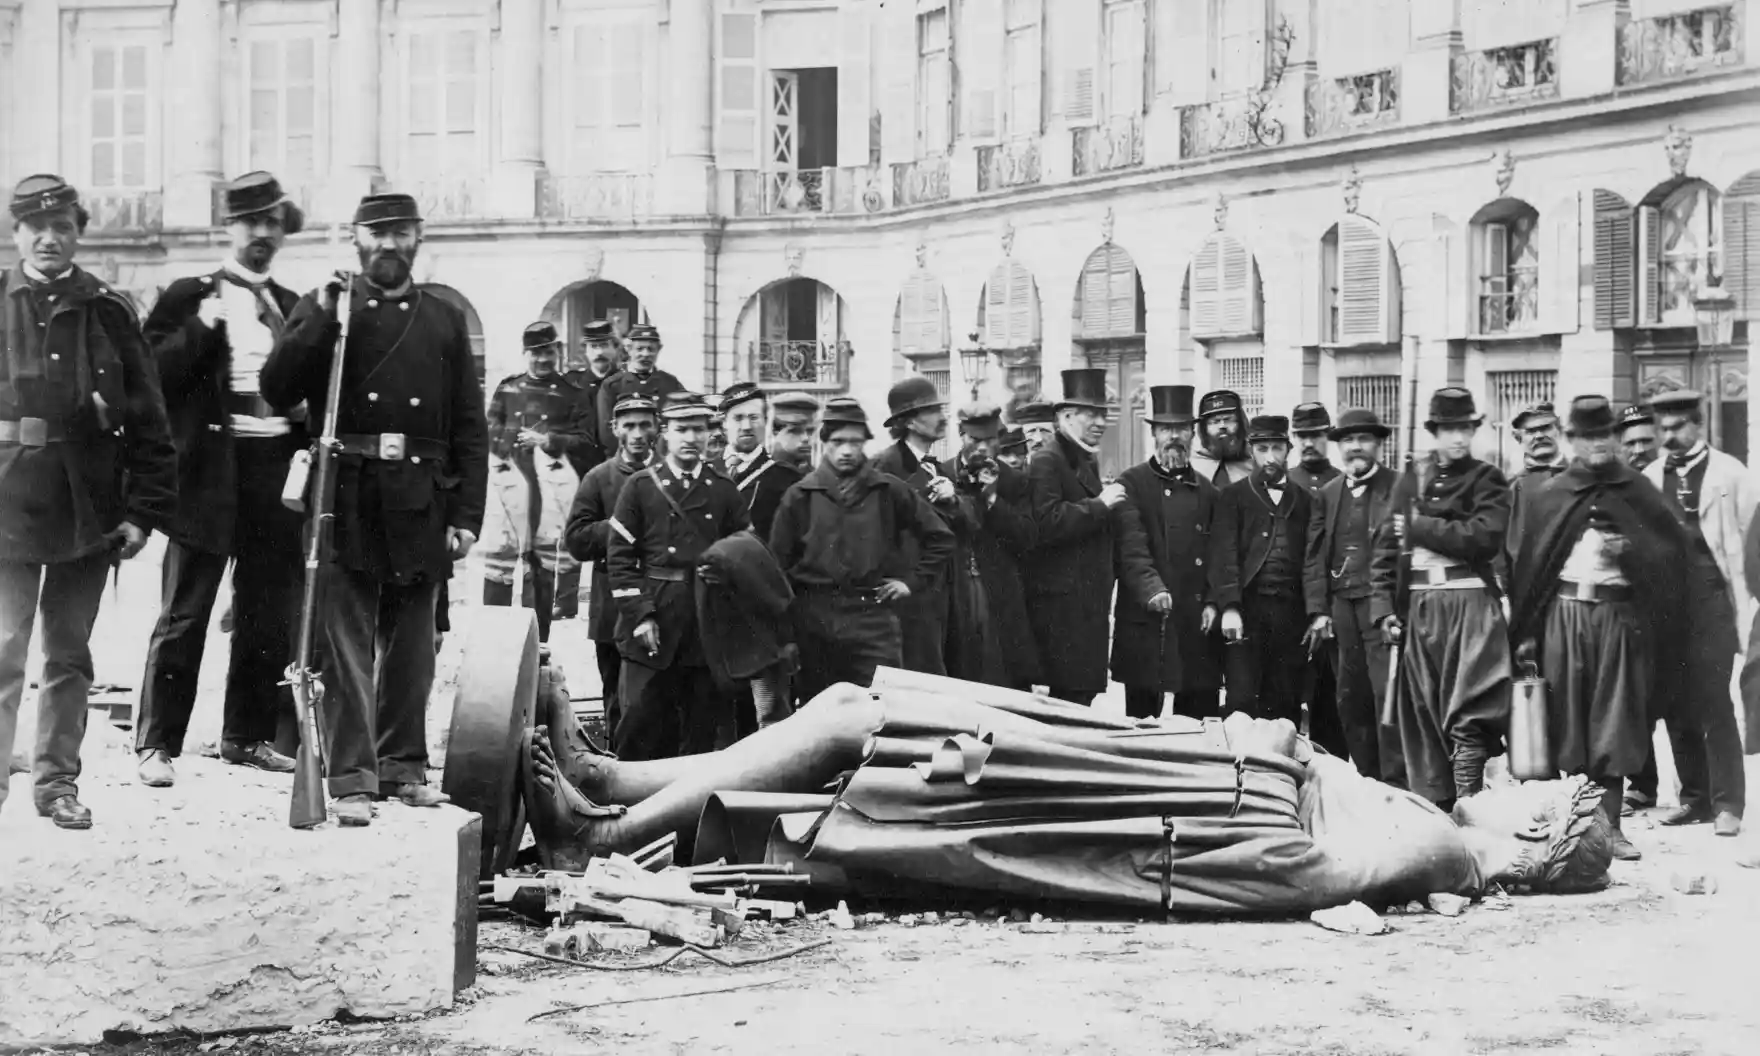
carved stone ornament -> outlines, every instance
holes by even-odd
[[[1113,209],[1109,206],[1104,210],[1101,222],[1101,243],[1109,246],[1114,241],[1115,217]]]
[[[1362,180],[1359,172],[1354,163],[1344,177],[1342,183],[1342,189],[1345,213],[1354,215],[1358,212],[1362,185]]]
[[[1663,147],[1672,174],[1676,177],[1683,177],[1688,167],[1693,143],[1691,134],[1677,125],[1670,124],[1665,134]]]
[[[1516,162],[1512,151],[1506,147],[1497,157],[1497,166],[1495,172],[1496,185],[1499,198],[1507,196],[1515,174]]]
[[[1226,228],[1229,207],[1229,202],[1227,196],[1218,190],[1213,203],[1213,217],[1215,229],[1220,232]]]
[[[784,246],[785,262],[789,276],[796,278],[800,277],[804,262],[804,247],[793,243]]]
[[[920,234],[915,247],[915,262],[918,269],[926,269],[926,265],[928,253],[928,248],[926,237]]]
[[[1001,244],[1003,255],[1007,257],[1011,256],[1014,244],[1016,231],[1012,221],[1004,220],[1001,236]]]
[[[604,249],[595,245],[588,247],[585,251],[582,265],[585,281],[591,282],[599,280],[603,272],[604,260]]]

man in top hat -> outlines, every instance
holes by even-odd
[[[1051,445],[1032,454],[1029,463],[1032,503],[1039,532],[1030,567],[1026,570],[1028,614],[1040,651],[1043,674],[1052,697],[1085,705],[1106,689],[1110,609],[1114,582],[1114,510],[1127,500],[1122,484],[1101,482],[1097,457],[1105,434],[1109,407],[1104,369],[1089,368],[1063,371],[1063,398],[1055,404],[1058,431]]]
[[[1194,717],[1217,716],[1221,669],[1216,633],[1219,611],[1236,600],[1221,594],[1227,557],[1224,536],[1217,529],[1221,492],[1190,466],[1195,422],[1192,385],[1151,386],[1151,413],[1144,418],[1151,430],[1152,456],[1145,463],[1125,469],[1118,479],[1128,498],[1117,510],[1119,583],[1114,614],[1111,675],[1125,686],[1126,712],[1133,718],[1159,717],[1164,694],[1172,693],[1174,713]]]
[[[1251,418],[1247,439],[1254,466],[1253,474],[1222,489],[1218,525],[1225,560],[1218,592],[1225,606],[1220,622],[1226,646],[1227,710],[1267,719],[1287,719],[1299,726],[1308,666],[1324,641],[1324,625],[1309,629],[1309,608],[1304,595],[1304,566],[1312,501],[1306,490],[1291,483],[1287,471],[1289,418],[1269,415]]]
[[[516,564],[526,567],[520,603],[536,612],[541,641],[548,641],[553,616],[570,617],[578,610],[579,564],[563,546],[568,512],[580,482],[573,464],[594,441],[589,438],[590,416],[583,393],[557,370],[562,343],[553,324],[541,320],[528,326],[522,336],[527,369],[498,382],[488,408],[491,493],[484,571],[484,605],[512,606]]]
[[[874,468],[906,482],[952,527],[960,514],[954,482],[944,467],[929,452],[947,434],[945,403],[931,380],[916,374],[894,384],[888,394],[889,415],[884,424],[895,442],[873,458]],[[933,674],[946,674],[945,650],[949,616],[948,581],[951,566],[943,568],[932,580],[915,585],[909,598],[898,606],[903,635],[903,659],[906,669]],[[907,550],[905,563],[915,565],[916,553]]]
[[[612,519],[619,498],[631,478],[649,465],[658,431],[658,405],[648,397],[637,395],[624,397],[614,409],[612,423],[619,445],[611,458],[592,468],[582,480],[572,503],[566,530],[566,542],[570,553],[577,561],[594,563],[588,599],[588,637],[595,645],[607,730],[614,739],[622,711],[620,690],[622,661],[616,631],[617,607],[612,601],[606,562],[610,537],[620,525]]]
[[[302,581],[301,516],[281,503],[281,492],[292,458],[308,444],[305,407],[272,406],[259,393],[259,373],[299,296],[271,278],[271,267],[286,237],[302,230],[303,215],[269,172],[252,172],[225,185],[224,194],[230,254],[216,271],[177,280],[162,294],[142,328],[154,356],[178,457],[177,508],[163,528],[169,540],[163,562],[161,611],[148,649],[136,730],[139,779],[151,787],[170,786],[193,708],[210,618],[229,560],[234,562],[231,651],[226,684],[221,755],[227,761],[274,772],[292,772],[295,762],[270,746],[282,733],[294,740],[293,702],[284,672],[292,657],[291,635]]]
[[[1013,422],[1023,433],[1029,455],[1044,448],[1053,446],[1057,430],[1055,413],[1051,404],[1036,400],[1018,405],[1012,415]]]
[[[1507,632],[1494,567],[1502,555],[1509,514],[1509,485],[1500,470],[1473,457],[1471,447],[1482,420],[1467,389],[1446,387],[1433,393],[1425,426],[1434,438],[1434,450],[1415,461],[1396,486],[1393,509],[1377,531],[1371,573],[1374,592],[1371,613],[1384,636],[1401,651],[1399,684],[1388,688],[1394,702],[1387,708],[1398,725],[1409,790],[1444,806],[1482,790],[1484,763],[1498,747],[1509,718],[1511,665]]]
[[[612,596],[618,608],[617,640],[624,662],[620,678],[624,712],[613,737],[616,754],[625,759],[657,759],[719,750],[734,740],[732,699],[717,688],[708,666],[701,637],[715,629],[698,625],[695,579],[702,554],[716,541],[749,527],[746,507],[734,483],[704,462],[713,410],[703,395],[678,391],[664,398],[659,409],[665,457],[632,477],[619,494],[613,515],[617,523],[607,540],[607,566]]]
[[[960,512],[951,522],[957,544],[949,566],[949,625],[946,656],[948,675],[972,681],[1023,688],[1032,686],[1037,651],[1026,618],[1019,560],[1029,551],[1036,536],[1026,475],[1002,465],[996,455],[1003,429],[1000,406],[990,401],[961,407],[957,417],[962,446],[953,468]]]
[[[1029,442],[1023,427],[1005,427],[1000,435],[996,458],[1006,466],[1019,472],[1025,472],[1029,453]]]
[[[1191,458],[1194,470],[1220,488],[1249,477],[1254,469],[1245,438],[1248,422],[1240,396],[1230,390],[1215,390],[1205,394],[1199,402],[1197,446]]]
[[[1347,409],[1328,435],[1340,448],[1344,471],[1319,489],[1310,518],[1305,576],[1308,607],[1315,618],[1328,617],[1323,632],[1333,640],[1332,661],[1336,676],[1335,706],[1330,714],[1316,706],[1310,716],[1312,738],[1335,755],[1348,756],[1363,775],[1403,787],[1403,760],[1395,727],[1379,722],[1386,689],[1388,644],[1371,618],[1373,533],[1391,513],[1397,473],[1380,463],[1381,445],[1392,432],[1372,410]]]
[[[1659,704],[1668,730],[1681,787],[1679,808],[1659,819],[1665,826],[1712,822],[1717,835],[1737,836],[1745,806],[1745,782],[1740,737],[1728,688],[1736,654],[1750,645],[1743,638],[1753,587],[1744,544],[1760,496],[1741,461],[1708,445],[1703,434],[1702,397],[1695,391],[1680,390],[1656,394],[1651,402],[1666,456],[1642,471],[1685,524],[1691,545],[1686,579],[1688,648],[1683,662],[1662,681]],[[1753,680],[1744,664],[1742,694],[1748,697]]]
[[[1290,481],[1308,492],[1311,497],[1316,496],[1324,485],[1340,476],[1340,470],[1330,461],[1329,452],[1330,433],[1333,424],[1328,410],[1322,402],[1307,402],[1295,406],[1291,416],[1291,433],[1294,438],[1298,462],[1287,471]]]
[[[1687,647],[1685,606],[1690,542],[1664,496],[1619,458],[1614,410],[1605,397],[1594,395],[1573,399],[1566,430],[1575,456],[1564,471],[1528,492],[1521,509],[1527,521],[1513,566],[1510,631],[1522,659],[1537,665],[1548,686],[1548,741],[1553,769],[1587,776],[1603,788],[1603,809],[1614,829],[1613,857],[1631,861],[1641,856],[1620,830],[1624,778],[1641,770],[1651,738],[1650,701],[1659,684],[1658,673],[1677,669]]]
[[[34,769],[36,811],[64,829],[90,828],[92,814],[79,800],[77,785],[92,669],[89,641],[107,576],[117,560],[133,557],[173,513],[176,463],[154,365],[126,297],[73,263],[89,216],[74,189],[58,176],[36,174],[19,182],[9,203],[18,262],[0,276],[0,443],[0,765],[10,766],[32,635],[40,607],[43,661]],[[0,807],[4,806],[8,783],[0,779]]]
[[[1510,528],[1506,538],[1506,558],[1511,565],[1521,544],[1521,535],[1525,521],[1522,510],[1525,493],[1534,490],[1559,473],[1569,464],[1561,449],[1560,422],[1552,401],[1540,401],[1519,412],[1512,421],[1512,426],[1522,443],[1524,464],[1522,471],[1511,480],[1511,505]]]
[[[768,539],[783,495],[810,471],[819,404],[813,396],[803,392],[783,392],[770,399],[768,447],[748,458],[742,457],[733,476],[747,502],[753,530],[761,539]]]
[[[315,417],[321,414],[340,327],[336,314],[343,281],[351,283],[349,332],[342,371],[333,524],[334,559],[326,572],[323,613],[323,722],[329,790],[340,822],[356,826],[371,823],[375,797],[393,797],[410,806],[434,806],[447,798],[426,784],[425,713],[434,675],[437,602],[441,586],[474,544],[482,527],[488,476],[488,435],[483,401],[464,316],[456,307],[415,287],[410,276],[423,236],[415,200],[406,194],[388,193],[363,197],[354,215],[354,240],[362,271],[340,274],[299,301],[261,371],[261,395],[275,407],[307,402]]]
[[[606,320],[595,320],[585,324],[582,329],[582,346],[578,357],[571,357],[564,364],[563,376],[581,392],[588,426],[586,443],[570,453],[570,460],[581,477],[606,457],[615,457],[616,449],[601,448],[601,432],[597,412],[597,397],[602,382],[619,368],[621,356],[612,324]]]
[[[684,390],[682,384],[671,374],[657,368],[657,360],[662,348],[659,331],[653,325],[638,323],[630,327],[624,342],[627,358],[624,367],[602,380],[597,393],[596,418],[598,423],[600,448],[605,451],[614,450],[615,442],[610,425],[615,405],[624,395],[642,394],[661,404],[670,393]]]
[[[1621,414],[1618,427],[1618,438],[1623,458],[1627,465],[1640,472],[1647,468],[1659,455],[1654,412],[1648,404],[1634,404],[1626,407]]]

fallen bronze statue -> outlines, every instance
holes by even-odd
[[[1225,722],[1124,720],[1026,693],[885,669],[870,691],[843,684],[826,691],[793,716],[713,754],[645,762],[623,762],[597,748],[579,727],[558,676],[539,680],[533,724],[523,739],[517,788],[545,868],[580,871],[593,856],[629,852],[671,835],[680,861],[786,862],[820,888],[862,895],[981,893],[1218,914],[1307,912],[1359,901],[1379,907],[1443,892],[1477,898],[1493,886],[1560,893],[1598,889],[1607,883],[1610,838],[1598,788],[1578,778],[1499,787],[1459,802],[1451,818],[1420,797],[1360,776],[1348,763],[1315,751],[1289,724],[1235,716]]]

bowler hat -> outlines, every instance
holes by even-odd
[[[15,186],[10,203],[10,212],[15,220],[23,220],[36,215],[66,209],[73,210],[79,227],[83,230],[89,220],[89,212],[80,204],[77,190],[59,176],[50,174],[38,174],[26,177]]]
[[[794,391],[777,394],[770,401],[772,420],[776,422],[802,423],[810,421],[820,410],[819,400],[805,392]]]
[[[1193,413],[1194,387],[1189,385],[1150,386],[1151,412],[1143,418],[1152,425],[1191,425],[1195,420]]]
[[[1574,398],[1569,408],[1567,429],[1572,435],[1603,434],[1612,432],[1616,424],[1616,418],[1611,403],[1602,395],[1584,395]]]
[[[363,196],[358,205],[353,220],[354,225],[375,225],[409,221],[420,222],[422,218],[415,199],[408,194],[393,192]]]
[[[1035,400],[1018,405],[1011,416],[1016,425],[1037,424],[1055,424],[1055,412],[1050,404],[1039,400]]]
[[[276,210],[280,212],[283,231],[288,235],[297,234],[303,229],[304,213],[284,192],[277,179],[268,171],[255,171],[240,176],[224,185],[224,207],[223,222],[230,223],[241,218]]]
[[[600,319],[588,322],[583,326],[582,333],[584,339],[588,341],[609,341],[614,340],[615,336],[612,324],[607,320]]]
[[[844,396],[831,398],[825,403],[821,417],[822,432],[826,432],[838,426],[860,425],[870,438],[872,434],[865,410],[856,398]]]
[[[657,342],[661,340],[659,332],[656,327],[646,323],[638,323],[630,326],[625,338],[630,341],[649,340]]]
[[[749,381],[742,381],[733,384],[722,392],[719,402],[719,411],[723,416],[733,407],[754,399],[763,400],[767,397],[766,392],[756,383]]]
[[[1656,393],[1650,398],[1650,406],[1655,413],[1669,412],[1682,413],[1697,409],[1702,404],[1703,396],[1698,392],[1687,388]]]
[[[1329,430],[1328,438],[1336,443],[1348,436],[1361,433],[1368,433],[1382,439],[1391,435],[1391,428],[1382,423],[1377,413],[1369,409],[1350,409],[1343,412],[1338,423]]]
[[[1200,401],[1198,411],[1199,418],[1205,418],[1219,414],[1238,414],[1244,412],[1242,401],[1238,394],[1230,390],[1213,390],[1205,394]]]
[[[1023,430],[1017,427],[1003,429],[999,437],[998,451],[1008,451],[1019,448],[1025,448],[1027,444],[1027,439]]]
[[[714,411],[703,395],[685,391],[681,391],[667,394],[661,399],[660,416],[667,420],[700,419],[709,420],[714,417]]]
[[[1550,401],[1540,401],[1526,407],[1513,418],[1511,423],[1514,429],[1523,430],[1544,428],[1548,425],[1557,425],[1558,419],[1554,404]]]
[[[993,402],[970,405],[961,408],[958,413],[959,432],[976,440],[993,439],[1001,435],[1003,429],[1001,419],[1001,408]]]
[[[1427,429],[1434,429],[1439,426],[1452,425],[1479,424],[1484,417],[1477,413],[1472,393],[1463,388],[1452,386],[1436,390],[1430,399],[1428,415],[1425,425]]]
[[[1633,426],[1647,424],[1654,424],[1655,418],[1651,407],[1647,404],[1634,404],[1626,407],[1620,415],[1619,426],[1622,429]]]
[[[523,332],[522,339],[524,349],[528,351],[550,348],[560,342],[555,326],[548,321],[540,321],[529,325]]]
[[[1070,408],[1084,408],[1104,411],[1110,407],[1106,392],[1106,370],[1099,368],[1077,368],[1062,371],[1063,398],[1054,404],[1054,411]]]
[[[658,406],[652,397],[637,393],[623,396],[616,401],[612,411],[612,415],[614,419],[623,415],[643,413],[657,416]]]
[[[1246,439],[1248,443],[1263,441],[1289,441],[1289,420],[1286,416],[1272,415],[1261,415],[1250,418]]]
[[[945,401],[938,392],[933,381],[920,375],[911,375],[897,382],[890,389],[887,397],[889,414],[884,424],[889,426],[899,419],[921,410],[944,405]]]
[[[1296,406],[1293,410],[1291,418],[1291,429],[1295,434],[1320,433],[1330,430],[1332,423],[1328,410],[1321,402],[1306,402]]]

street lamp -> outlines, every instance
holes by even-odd
[[[1711,350],[1727,348],[1732,344],[1735,319],[1735,297],[1722,287],[1701,286],[1693,299],[1698,343],[1702,349]]]
[[[959,350],[962,372],[969,382],[972,401],[976,401],[982,384],[989,357],[989,350],[983,346],[979,331],[971,331],[968,336],[968,342]]]

